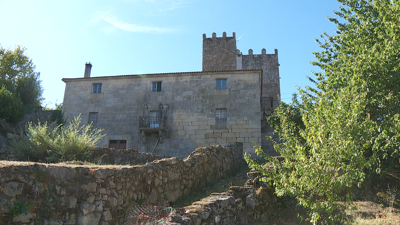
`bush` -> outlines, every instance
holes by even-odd
[[[18,135],[12,135],[11,142],[10,152],[14,154],[17,158],[19,160],[54,162],[77,160],[84,161],[88,159],[92,153],[91,151],[99,141],[99,140],[106,135],[101,135],[101,129],[92,129],[92,124],[79,126],[81,121],[80,117],[76,117],[66,126],[56,125],[55,123],[34,125],[30,122],[25,129],[26,135],[22,129]]]

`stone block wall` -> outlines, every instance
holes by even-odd
[[[0,161],[0,224],[32,224],[35,220],[41,224],[61,224],[97,225],[122,224],[132,205],[139,203],[152,203],[165,200],[173,202],[197,188],[223,176],[240,165],[243,161],[243,147],[241,143],[237,143],[231,147],[211,146],[207,148],[198,148],[185,159],[169,158],[158,160],[138,166],[89,166],[24,162]],[[12,216],[8,213],[11,209],[26,207],[26,212]]]
[[[272,114],[275,108],[279,106],[280,102],[280,83],[279,70],[278,51],[276,48],[273,54],[267,54],[266,49],[262,49],[260,54],[253,54],[253,50],[249,48],[248,55],[243,55],[236,47],[235,33],[233,33],[233,38],[226,37],[226,33],[224,32],[222,37],[216,37],[216,33],[213,33],[211,38],[206,38],[206,34],[203,34],[203,71],[212,70],[243,70],[262,69],[262,79],[260,82],[262,95],[260,101],[261,120],[261,145],[263,150],[270,155],[279,155],[274,149],[272,142],[265,136],[272,136],[273,130],[267,123],[265,117]],[[278,141],[278,136],[273,138]]]
[[[223,32],[223,37],[216,37],[216,33],[213,33],[211,38],[207,38],[205,33],[203,36],[203,44],[202,71],[212,71],[233,70],[237,70],[236,59],[236,44],[235,31],[232,37],[227,37],[225,32]]]
[[[276,48],[274,54],[266,54],[266,50],[264,49],[261,50],[261,54],[253,54],[253,50],[251,48],[248,55],[243,55],[241,57],[243,69],[262,69],[263,73],[262,83],[262,87],[261,110],[263,115],[263,119],[261,123],[261,145],[263,150],[268,154],[272,156],[280,155],[274,149],[273,144],[267,136],[273,136],[273,128],[270,127],[265,118],[267,116],[272,114],[273,110],[279,106],[280,102],[280,85],[279,68],[278,55],[278,51]],[[277,141],[279,137],[274,137],[275,141]]]
[[[127,148],[137,149],[141,152],[150,152],[155,154],[182,158],[188,156],[195,148],[219,144],[223,145],[235,142],[243,142],[245,150],[251,150],[254,144],[261,145],[261,118],[260,101],[261,91],[260,82],[262,77],[261,70],[245,71],[203,72],[160,74],[136,75],[64,79],[66,86],[63,104],[63,108],[66,117],[70,119],[81,114],[82,122],[88,123],[89,113],[94,112],[98,113],[96,128],[103,128],[106,135],[99,143],[97,147],[109,147],[109,140],[126,140]],[[160,107],[167,126],[162,133],[149,134],[139,131],[140,117],[149,116],[151,112],[160,111]],[[216,129],[216,109],[226,109],[227,121],[226,129]],[[226,79],[227,89],[216,89],[216,79]],[[152,82],[162,82],[162,92],[152,92]],[[91,92],[94,83],[102,83],[102,93],[96,94]],[[157,141],[159,137],[163,138]]]

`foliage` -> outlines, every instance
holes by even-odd
[[[45,111],[53,111],[50,118],[50,121],[54,122],[58,125],[64,126],[63,125],[66,123],[67,119],[66,117],[65,119],[64,113],[62,110],[63,103],[57,104],[56,102],[54,108],[48,107],[43,107],[42,110]]]
[[[14,98],[18,98],[22,103],[24,107],[24,113],[29,113],[35,108],[40,108],[41,103],[42,99],[42,90],[39,79],[40,73],[35,72],[35,66],[30,58],[25,53],[26,49],[18,46],[13,50],[9,50],[4,48],[0,46],[0,87],[4,86],[6,90],[13,94]]]
[[[11,146],[10,151],[15,154],[18,159],[21,160],[42,161],[53,162],[79,160],[83,161],[88,159],[91,154],[91,150],[101,138],[105,136],[100,134],[102,130],[100,129],[92,129],[92,124],[79,126],[81,121],[80,117],[76,117],[66,126],[61,126],[54,123],[46,124],[48,123],[35,125],[29,123],[25,130],[26,130],[26,136],[22,129],[19,135],[14,135],[11,140]]]
[[[136,224],[136,225],[159,224],[164,224],[164,218],[165,220],[168,216],[175,215],[175,209],[169,206],[168,200],[162,204],[155,203],[151,205],[134,205],[131,210],[127,218],[127,222],[124,224],[128,225],[132,225]]]
[[[22,213],[26,213],[32,207],[32,203],[31,202],[25,203],[18,201],[16,201],[12,204],[8,204],[9,214],[13,217],[15,217]]]
[[[21,120],[22,119],[24,115],[23,110],[24,112],[24,108],[22,103],[20,99],[16,97],[10,92],[6,89],[4,85],[0,87],[0,120],[4,120],[10,123],[14,124]]]
[[[312,63],[321,68],[322,72],[315,73],[316,79],[310,79],[317,87],[299,91],[299,101],[295,100],[290,104],[282,104],[268,120],[276,129],[281,141],[273,146],[284,158],[283,162],[268,156],[258,147],[257,153],[270,160],[270,167],[261,165],[247,158],[250,166],[259,170],[265,174],[269,174],[269,181],[274,184],[278,195],[294,195],[299,203],[310,210],[311,221],[315,223],[321,218],[325,222],[337,220],[337,201],[350,200],[350,192],[353,187],[362,185],[366,178],[374,172],[378,173],[393,162],[399,160],[400,142],[400,104],[400,38],[400,0],[338,0],[342,5],[335,14],[340,18],[328,18],[337,25],[336,34],[331,36],[325,33],[322,41],[317,40],[321,48],[321,52],[314,53],[318,61]]]

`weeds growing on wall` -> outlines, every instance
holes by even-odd
[[[158,224],[164,224],[164,218],[165,220],[168,216],[175,215],[175,209],[169,206],[169,204],[167,201],[163,203],[165,204],[157,204],[157,203],[149,205],[135,205],[131,210],[127,218],[125,225],[137,225]]]
[[[9,212],[10,215],[14,217],[19,215],[20,213],[24,213],[28,212],[31,207],[32,207],[32,203],[31,202],[25,203],[19,201],[15,201],[13,204],[9,204],[8,206]]]
[[[13,135],[11,139],[11,143],[10,152],[16,156],[18,160],[25,161],[57,162],[64,161],[80,160],[83,161],[88,160],[92,152],[91,151],[103,136],[101,133],[102,129],[94,129],[91,124],[80,126],[81,120],[79,116],[75,118],[66,126],[57,125],[54,123],[49,124],[47,123],[35,125],[30,122],[24,130],[21,130],[19,134]]]

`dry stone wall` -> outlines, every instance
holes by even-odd
[[[158,160],[138,166],[90,166],[58,164],[48,164],[25,162],[0,161],[0,224],[32,224],[37,221],[41,224],[99,224],[103,225],[112,224],[122,224],[132,206],[138,203],[153,203],[165,200],[173,202],[197,188],[223,176],[243,162],[243,146],[240,142],[230,147],[212,146],[205,148],[198,148],[185,159],[170,158]],[[16,212],[13,216],[9,214],[10,210]],[[25,213],[18,213],[22,208]]]
[[[281,199],[277,198],[272,187],[261,187],[257,189],[253,187],[249,186],[242,187],[234,186],[228,192],[220,193],[215,193],[194,203],[191,205],[185,207],[185,214],[182,216],[178,216],[167,218],[168,222],[166,224],[176,224],[198,225],[202,224],[213,225],[248,225],[267,224],[273,215],[277,205],[281,204]]]
[[[91,162],[103,165],[137,165],[144,164],[148,162],[151,162],[155,160],[159,160],[166,157],[145,152],[140,152],[136,150],[130,149],[120,149],[100,148],[96,148],[93,152],[89,160]]]

